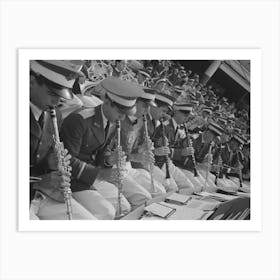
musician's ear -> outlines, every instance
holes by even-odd
[[[31,74],[30,77],[30,89],[33,89],[34,88],[39,84],[36,76]]]
[[[30,77],[30,87],[33,87],[34,86],[36,82],[36,77],[35,79],[34,75],[31,74]]]
[[[103,102],[105,106],[111,105],[110,104],[111,102],[110,101],[107,97],[106,95]]]

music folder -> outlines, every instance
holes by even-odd
[[[166,202],[178,204],[185,205],[191,200],[191,197],[189,196],[176,193],[174,193],[172,194],[165,199]]]
[[[176,209],[169,206],[164,205],[160,203],[152,203],[144,208],[146,214],[148,215],[152,215],[160,217],[166,219],[172,215],[176,210]]]

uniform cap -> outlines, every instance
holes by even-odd
[[[204,107],[202,110],[202,112],[206,112],[210,114],[212,113],[212,111],[210,107]]]
[[[169,85],[172,86],[172,84],[168,79],[164,78],[163,79],[159,79],[156,83],[157,86],[159,83],[164,83]]]
[[[148,87],[144,87],[143,89],[144,93],[142,97],[139,98],[146,100],[144,101],[150,104],[148,105],[154,106],[152,107],[157,107],[156,103],[154,102],[155,98],[155,95],[157,91],[154,89]]]
[[[173,109],[177,111],[181,111],[190,113],[192,112],[192,108],[193,108],[192,104],[188,103],[176,103],[173,105]]]
[[[225,133],[224,129],[216,123],[212,122],[208,125],[208,129],[213,132],[217,135],[220,136],[224,133]]]
[[[190,103],[193,105],[197,105],[198,106],[199,105],[199,101],[197,100],[192,100]]]
[[[143,67],[142,63],[136,60],[131,60],[129,64],[129,67],[132,69],[138,71],[136,70],[143,69]]]
[[[192,101],[197,101],[197,100],[196,96],[191,93],[189,96],[191,100],[192,98]]]
[[[220,125],[224,127],[227,125],[227,120],[223,118],[218,118],[217,122],[218,120],[218,124],[222,124]]]
[[[240,134],[235,133],[232,138],[233,139],[237,141],[238,143],[242,144],[246,143],[247,139]]]
[[[228,118],[228,123],[234,124],[233,123],[235,122],[234,119],[230,118]]]
[[[80,71],[83,65],[64,60],[32,60],[30,63],[30,67],[33,72],[38,75],[44,78],[47,86],[51,88],[54,93],[63,98],[68,99],[72,99],[73,97],[72,88],[74,84],[76,78],[82,75]]]
[[[138,69],[138,73],[139,73],[147,78],[151,78],[150,74],[144,70],[140,69],[139,71]]]
[[[105,91],[110,100],[114,102],[119,107],[124,109],[125,110],[133,109],[136,103],[136,99],[143,96],[144,92],[142,88],[138,84],[123,80],[114,77],[110,77],[105,79],[100,83],[101,86]]]
[[[172,96],[168,94],[161,92],[157,92],[155,98],[155,99],[160,101],[168,105],[169,106],[173,106],[173,102],[174,103],[176,99]]]
[[[234,133],[239,134],[241,134],[241,129],[239,128],[234,128]]]
[[[173,90],[178,93],[182,93],[183,91],[183,89],[179,86],[175,86],[174,85]]]

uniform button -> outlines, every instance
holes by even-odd
[[[42,145],[42,142],[39,142],[39,145]]]
[[[38,154],[37,157],[38,158],[41,156]]]

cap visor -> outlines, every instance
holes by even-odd
[[[154,107],[158,107],[156,103],[152,100],[151,100],[147,103],[151,106]]]
[[[66,88],[58,89],[54,88],[50,88],[51,91],[62,98],[68,100],[72,100],[74,96],[71,89]]]

